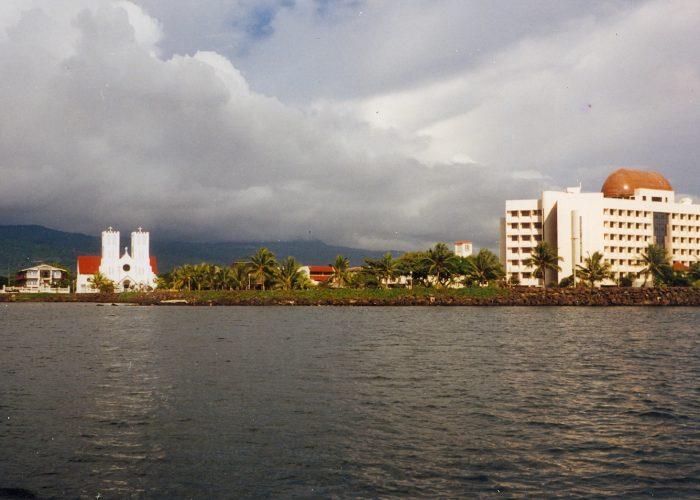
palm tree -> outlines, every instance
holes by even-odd
[[[194,267],[187,264],[182,266],[175,268],[172,273],[172,287],[177,290],[187,289],[188,290],[192,290],[194,279]]]
[[[343,287],[348,283],[349,275],[348,271],[349,267],[349,259],[341,255],[337,255],[335,262],[331,265],[333,269],[333,273],[329,281],[335,286],[339,288]]]
[[[545,242],[540,242],[533,250],[530,257],[523,262],[525,266],[536,268],[534,274],[537,278],[542,279],[543,287],[547,288],[546,275],[547,270],[560,271],[561,269],[558,263],[562,258]]]
[[[300,270],[301,266],[294,257],[289,256],[282,261],[276,270],[275,277],[276,286],[284,290],[290,290],[300,288],[305,276]]]
[[[398,266],[398,262],[393,257],[391,253],[387,252],[381,259],[365,259],[364,271],[368,274],[375,276],[380,286],[387,289],[389,280],[396,276]]]
[[[272,279],[275,273],[276,263],[275,254],[266,248],[262,247],[251,257],[250,266],[251,275],[255,278],[256,284],[261,284],[264,291],[266,281]]]
[[[113,281],[109,279],[99,271],[89,279],[94,289],[95,287],[101,293],[110,293],[114,292],[114,285]]]
[[[492,281],[500,279],[505,275],[503,268],[498,258],[494,253],[487,249],[481,249],[477,254],[466,258],[465,267],[465,273],[468,281],[475,282],[481,285],[487,285]]]
[[[591,287],[595,287],[596,283],[612,277],[611,264],[605,261],[603,255],[597,251],[584,259],[584,265],[577,265],[576,268],[582,280],[588,282]]]
[[[700,262],[695,262],[690,265],[688,273],[689,278],[691,282],[691,283],[700,280]]]
[[[638,272],[638,276],[644,275],[644,285],[647,284],[649,277],[652,277],[653,284],[657,285],[663,282],[665,277],[668,275],[671,268],[668,256],[664,248],[655,244],[651,244],[640,254],[640,259],[644,265],[644,269]]]
[[[428,271],[429,275],[434,276],[438,284],[446,284],[451,278],[455,271],[457,259],[455,255],[451,252],[445,243],[437,243],[434,247],[428,250],[425,260],[428,265]]]

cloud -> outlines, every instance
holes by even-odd
[[[481,54],[459,63],[444,57],[432,68],[455,64],[450,72],[430,71],[429,54],[439,52],[438,41],[423,50],[415,40],[406,49],[393,29],[383,39],[380,20],[371,18],[369,44],[381,45],[375,61],[363,38],[351,35],[359,9],[375,13],[378,4],[352,3],[329,6],[266,2],[265,27],[253,39],[235,30],[229,37],[247,46],[237,56],[185,45],[176,52],[168,26],[180,25],[169,16],[157,20],[146,12],[158,12],[158,1],[144,7],[124,1],[64,0],[53,2],[14,2],[0,6],[0,211],[2,223],[38,223],[65,229],[95,232],[106,226],[151,228],[155,237],[237,240],[319,238],[328,242],[371,248],[416,248],[441,240],[469,238],[481,246],[497,247],[498,221],[505,199],[531,197],[543,188],[583,179],[599,180],[614,163],[660,166],[687,192],[700,193],[699,181],[686,174],[696,168],[698,147],[693,139],[698,117],[697,7],[691,2],[618,5],[603,22],[597,14],[575,17],[560,11],[549,12],[557,32],[539,26],[513,36],[494,36]],[[294,34],[311,26],[328,38],[339,32],[318,65],[334,77],[319,88],[312,74],[305,79],[296,67],[314,54],[307,36],[294,46]],[[401,27],[414,23],[423,41],[456,6],[440,1],[425,21],[417,2],[388,18]],[[366,71],[358,92],[348,92],[341,79]],[[285,89],[297,85],[301,91],[278,92],[272,83],[262,92],[259,83],[264,72]],[[256,5],[239,1],[238,19],[246,20]],[[336,75],[333,53],[350,66]],[[394,53],[405,72],[390,71]],[[473,38],[459,41],[461,47],[475,47]],[[459,31],[455,26],[446,38],[453,40]],[[179,3],[186,18],[188,2]],[[504,11],[486,17],[500,20]]]

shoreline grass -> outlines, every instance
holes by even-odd
[[[133,292],[102,294],[0,294],[0,303],[57,302],[112,303],[143,305],[170,305],[174,302],[189,305],[332,305],[345,306],[362,305],[383,306],[439,305],[564,306],[649,305],[700,306],[700,289],[694,288],[555,288],[549,289],[480,287],[453,289],[416,287],[412,289],[399,288],[391,289],[336,289],[320,288],[304,290],[257,290],[223,291],[218,290]]]

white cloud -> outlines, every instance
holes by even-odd
[[[102,0],[64,0],[49,2],[3,4],[0,8],[0,219],[3,223],[39,223],[66,229],[94,232],[104,226],[151,227],[159,237],[241,240],[317,237],[329,242],[377,248],[409,248],[443,240],[468,238],[494,248],[504,199],[532,196],[542,187],[604,176],[609,165],[621,162],[661,168],[691,192],[700,192],[699,180],[686,174],[698,164],[694,130],[698,120],[697,5],[691,2],[618,5],[603,22],[596,14],[572,22],[563,12],[549,14],[559,28],[554,34],[541,26],[518,38],[490,35],[490,45],[460,67],[457,59],[442,57],[433,68],[427,60],[448,40],[474,47],[474,37],[460,39],[456,23],[441,40],[422,48],[422,42],[456,8],[462,17],[479,14],[471,7],[463,13],[454,2],[439,2],[425,19],[419,1],[387,18],[359,22],[355,4],[320,14],[307,4],[279,8],[272,22],[274,30],[256,45],[248,38],[247,55],[227,57],[206,47],[173,55],[168,20],[157,21],[135,4]],[[301,27],[327,36],[321,56],[309,35],[292,44]],[[406,26],[415,26],[420,36],[404,47],[401,36]],[[363,73],[355,96],[341,80]],[[320,66],[304,77],[304,66],[316,57]],[[271,81],[262,94],[258,84],[266,70]],[[377,13],[384,4],[367,3],[365,13]],[[353,29],[368,29],[371,37],[352,35]],[[320,86],[315,78],[323,72],[332,76]],[[456,67],[446,73],[438,69],[451,64]]]

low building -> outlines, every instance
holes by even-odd
[[[602,284],[614,284],[614,280],[627,276],[634,276],[637,285],[643,284],[643,278],[636,275],[644,268],[640,255],[652,243],[664,248],[675,268],[685,268],[700,259],[700,205],[694,204],[690,198],[682,198],[676,202],[675,192],[666,178],[658,173],[620,168],[606,179],[600,192],[582,193],[580,186],[560,191],[544,191],[539,199],[506,201],[505,216],[501,220],[500,257],[508,278],[517,279],[521,284],[535,286],[543,283],[534,276],[534,268],[526,265],[533,248],[542,241],[547,242],[562,257],[561,272],[547,272],[547,284],[553,284],[573,274],[577,265],[582,264],[585,257],[599,251],[611,265],[613,279]]]
[[[65,286],[68,276],[68,272],[64,269],[46,264],[39,264],[39,265],[20,270],[15,278],[16,286],[3,286],[3,291],[7,293],[11,292],[26,293],[70,293],[70,286]]]
[[[302,266],[299,270],[303,273],[313,282],[317,285],[328,282],[332,278],[333,274],[333,267],[326,265],[309,265],[307,266]]]
[[[454,253],[459,257],[468,257],[472,255],[473,251],[473,245],[471,241],[467,240],[462,240],[454,242]]]
[[[98,272],[114,283],[114,288],[116,292],[153,289],[157,287],[157,266],[156,257],[150,256],[149,243],[149,233],[140,228],[136,231],[131,233],[131,251],[125,246],[124,252],[120,254],[120,232],[111,228],[102,232],[102,256],[78,256],[77,263],[76,293],[93,293],[97,291],[92,284],[92,278]]]

